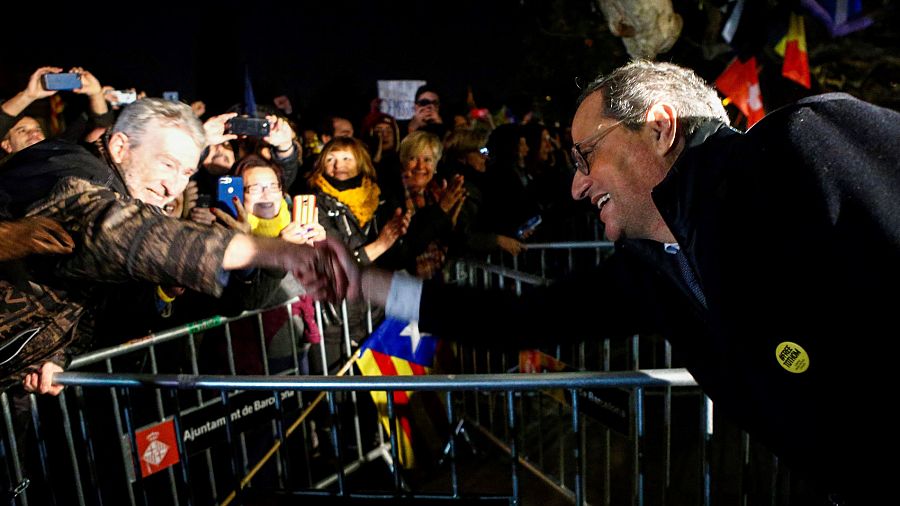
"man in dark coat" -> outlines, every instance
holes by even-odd
[[[617,243],[617,252],[598,269],[529,293],[520,299],[419,282],[373,270],[362,273],[363,295],[387,306],[387,314],[417,320],[423,330],[460,340],[517,346],[647,332],[662,332],[687,358],[687,367],[717,407],[797,470],[818,482],[823,491],[851,498],[849,504],[860,504],[888,488],[887,470],[880,462],[892,459],[898,432],[890,425],[887,361],[896,358],[897,341],[893,338],[900,280],[900,148],[897,144],[900,115],[839,93],[812,97],[776,111],[743,134],[731,129],[716,92],[689,70],[665,63],[634,62],[594,81],[584,93],[572,125],[576,170],[571,195],[596,205],[609,237]],[[555,318],[534,318],[536,314],[559,315]]]

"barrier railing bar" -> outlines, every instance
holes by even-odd
[[[514,391],[506,391],[506,401],[508,436],[512,465],[511,469],[512,495],[511,504],[515,506],[519,504],[521,500],[521,495],[519,485],[519,469],[520,463],[517,440],[518,436],[518,432],[516,422],[514,402]]]
[[[215,475],[215,469],[213,465],[211,450],[207,448],[204,451],[207,468],[208,483],[210,487],[212,502],[218,502],[218,496]],[[192,373],[196,375],[200,373],[197,359],[196,344],[196,335],[193,333],[188,333],[188,342]],[[197,402],[197,409],[204,404],[202,391],[196,390]]]
[[[125,488],[132,506],[136,506],[136,500],[129,476],[133,471],[134,466],[131,457],[131,449],[126,446],[126,442],[123,437],[119,437],[119,447],[123,465],[126,472],[125,480],[126,478]],[[117,432],[116,434],[121,435],[126,433],[123,426],[118,394],[115,387],[110,387],[109,390],[111,396],[112,408]],[[105,361],[106,369],[109,374],[113,373],[112,360],[108,358]]]
[[[456,456],[456,444],[455,440],[457,435],[455,427],[457,422],[454,418],[452,392],[445,392],[445,402],[447,414],[449,433],[448,447],[447,449],[450,462],[451,484],[451,492],[453,498],[459,498],[458,479],[458,474]]]
[[[570,390],[571,399],[573,439],[574,439],[573,450],[573,457],[576,464],[574,479],[575,505],[582,506],[585,502],[583,477],[586,475],[585,470],[583,456],[580,445],[580,440],[583,433],[580,423],[579,416],[580,418],[578,399],[579,401],[579,392],[576,390]]]
[[[170,466],[166,471],[169,483],[172,500],[174,506],[179,506],[179,497],[175,478],[174,469]],[[159,389],[155,389],[154,395],[157,412],[157,421],[162,421],[165,417],[165,411],[163,406],[162,393]],[[155,375],[159,372],[155,349],[155,345],[150,345],[148,349],[150,357],[151,373]]]
[[[74,445],[74,441],[72,435],[71,420],[69,416],[65,392],[61,392],[58,398],[62,415],[64,432],[66,443],[68,447],[69,455],[73,470],[73,478],[76,488],[76,494],[80,506],[85,506],[85,501],[80,469]]]
[[[42,425],[38,411],[37,398],[34,393],[29,393],[28,398],[31,417],[32,422],[39,453],[39,461],[41,469],[41,473],[44,483],[50,483],[50,476],[48,464],[49,463],[46,442],[43,436]],[[52,488],[47,490],[51,506],[57,505],[56,497],[56,493]]]
[[[599,388],[659,387],[669,385],[676,387],[695,387],[697,383],[686,369],[649,369],[634,371],[596,372],[569,372],[534,374],[521,373],[409,376],[367,376],[363,377],[335,376],[288,376],[268,377],[256,375],[239,376],[166,374],[156,375],[137,373],[130,374],[118,373],[113,375],[101,373],[75,372],[55,373],[53,382],[62,385],[80,385],[86,387],[110,386],[127,387],[146,387],[219,390],[223,389],[246,390],[293,390],[306,391],[329,390],[333,391],[410,390],[459,391],[464,390],[517,391],[560,388],[572,389]]]
[[[541,243],[527,243],[527,250],[540,250],[563,249],[573,250],[578,249],[593,249],[597,248],[602,249],[614,249],[614,243],[609,241],[587,241],[585,242],[563,242]]]
[[[155,344],[160,344],[190,334],[217,327],[264,312],[271,308],[264,308],[245,312],[232,317],[226,317],[220,315],[152,334],[126,342],[120,345],[81,355],[73,359],[69,365],[69,369],[74,369],[95,363],[110,357],[114,357],[125,353],[139,350]],[[290,303],[300,299],[294,298],[287,302]]]
[[[21,463],[19,459],[19,455],[15,433],[13,424],[9,399],[5,391],[0,394],[0,402],[2,405],[3,415],[7,430],[7,437],[9,445],[9,452],[12,457],[13,473],[15,479],[15,483],[22,483],[24,476]],[[26,493],[19,496],[20,505],[27,506],[27,488]],[[80,502],[83,504],[83,497]]]
[[[85,415],[85,408],[84,397],[82,387],[75,387],[75,397],[76,401],[75,406],[82,439],[86,453],[89,483],[94,495],[97,504],[102,504],[102,499],[98,479],[96,465],[96,458],[90,433]]]
[[[141,493],[140,497],[142,506],[148,504],[148,498],[143,483],[139,478],[141,474],[139,459],[140,458],[137,454],[137,444],[134,425],[131,414],[131,403],[128,389],[122,388],[121,393],[123,401],[122,411],[125,423],[125,429],[129,439],[131,449],[129,456],[131,460],[130,465],[135,478],[135,483],[127,485],[130,487],[139,486]],[[68,420],[68,415],[64,413],[64,420]],[[61,398],[61,405],[64,406],[64,400]],[[60,397],[65,393],[63,392]]]

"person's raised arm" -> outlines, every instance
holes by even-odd
[[[327,239],[317,242],[315,246],[293,244],[278,238],[256,237],[244,234],[235,234],[225,249],[222,266],[226,270],[244,269],[250,267],[258,267],[283,270],[292,273],[313,299],[337,302],[348,296],[352,298],[356,297],[359,291],[359,274],[343,247],[335,239]]]
[[[109,108],[104,96],[103,88],[99,80],[90,72],[80,67],[74,67],[69,71],[78,74],[81,76],[82,87],[73,90],[74,93],[88,96],[90,110],[93,116],[103,116],[109,112]]]
[[[226,124],[228,120],[237,116],[237,113],[227,113],[214,116],[203,123],[204,132],[206,136],[207,146],[217,145],[227,141],[233,140],[239,137],[234,134],[226,133]]]
[[[58,91],[52,90],[45,90],[41,83],[42,76],[46,74],[62,72],[62,68],[56,67],[40,67],[30,76],[29,81],[25,89],[0,105],[0,109],[9,116],[16,117],[21,113],[34,101],[54,95]]]

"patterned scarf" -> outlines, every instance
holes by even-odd
[[[247,215],[248,222],[251,226],[252,234],[254,235],[268,237],[278,237],[280,233],[291,221],[291,214],[288,208],[287,201],[282,198],[278,214],[274,218],[268,219],[260,218],[252,214]]]
[[[324,193],[335,198],[348,207],[363,228],[373,217],[379,202],[380,190],[376,183],[367,177],[363,177],[360,186],[353,188],[341,191],[335,188],[320,174],[313,183],[313,186],[320,188]]]

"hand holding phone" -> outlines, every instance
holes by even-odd
[[[237,116],[228,120],[225,125],[225,132],[229,134],[249,136],[262,138],[268,136],[270,132],[270,124],[267,118],[254,118],[243,116]]]
[[[293,217],[293,221],[303,225],[313,224],[317,222],[317,205],[316,196],[312,194],[302,194],[294,197]]]
[[[80,75],[76,73],[47,73],[42,76],[41,80],[43,88],[48,91],[52,90],[56,91],[63,90],[74,90],[82,87],[82,83]]]
[[[217,207],[227,212],[233,217],[238,217],[238,213],[232,198],[237,197],[239,201],[243,202],[243,198],[244,186],[242,177],[223,176],[218,179],[217,202]]]

